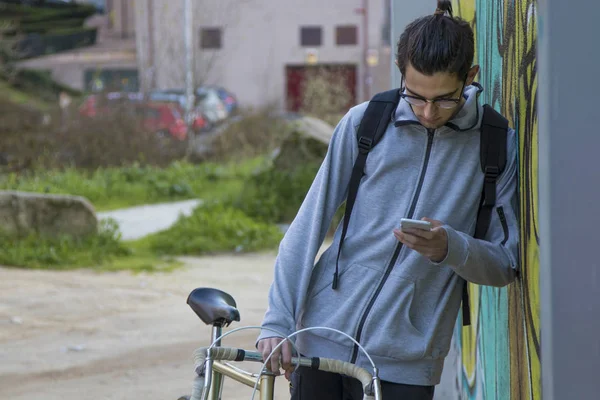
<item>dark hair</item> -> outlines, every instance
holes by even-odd
[[[474,34],[469,24],[461,18],[453,17],[451,0],[438,0],[435,14],[420,18],[410,23],[400,37],[397,49],[397,62],[403,76],[406,72],[406,68],[409,63],[419,72],[426,75],[432,75],[438,72],[456,73],[460,79],[465,78],[472,65],[474,56]]]

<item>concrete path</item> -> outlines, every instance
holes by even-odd
[[[132,240],[141,238],[149,234],[167,229],[175,223],[180,215],[189,216],[196,207],[202,203],[202,200],[195,199],[185,201],[138,206],[134,207],[106,212],[98,212],[97,215],[100,220],[110,218],[116,220],[119,225],[124,240]]]

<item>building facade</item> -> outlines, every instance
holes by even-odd
[[[305,0],[301,2],[289,0],[223,0],[218,1],[193,1],[193,51],[195,84],[218,84],[235,93],[241,106],[262,107],[271,105],[281,109],[296,109],[300,83],[316,65],[343,75],[357,103],[375,93],[390,88],[390,59],[392,51],[385,23],[390,19],[385,0]],[[185,86],[184,0],[135,0],[136,47],[141,87],[145,90],[154,89],[181,88]]]

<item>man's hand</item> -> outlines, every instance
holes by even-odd
[[[294,367],[291,363],[292,351],[292,347],[289,341],[286,341],[283,345],[278,348],[273,354],[270,360],[266,365],[267,369],[276,374],[280,374],[280,363],[285,371],[285,376],[289,381],[291,378],[291,374],[294,370]],[[258,349],[262,354],[264,361],[268,357],[273,349],[284,339],[278,337],[264,338],[258,342]]]
[[[418,252],[432,261],[438,263],[442,261],[446,258],[448,251],[448,239],[446,231],[442,228],[443,222],[426,218],[421,219],[432,223],[432,230],[428,231],[417,229],[410,229],[402,230],[396,229],[393,231],[395,238],[408,247]]]

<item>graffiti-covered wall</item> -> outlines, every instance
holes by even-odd
[[[482,287],[471,285],[470,289],[474,323],[464,329],[457,323],[455,343],[460,353],[456,390],[456,399],[541,399],[540,352],[539,277],[537,196],[538,128],[536,100],[537,84],[537,31],[536,0],[454,0],[454,13],[471,22],[476,34],[476,58],[481,67],[479,81],[485,89],[482,99],[501,111],[518,133],[519,142],[521,205],[521,272],[519,280],[507,288]]]

